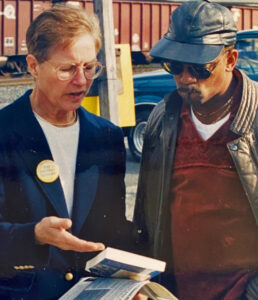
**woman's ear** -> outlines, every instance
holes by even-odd
[[[237,63],[238,55],[238,51],[235,49],[233,49],[229,51],[227,55],[227,58],[226,71],[231,72],[232,72],[235,67],[236,63]]]
[[[37,59],[32,54],[28,54],[26,58],[26,59],[28,70],[34,78],[37,78],[38,74],[38,64],[39,66]]]

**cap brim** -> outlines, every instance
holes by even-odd
[[[172,40],[165,38],[163,38],[151,49],[150,54],[151,56],[167,60],[173,60],[187,63],[198,64],[205,64],[212,61],[219,56],[221,52],[225,45],[214,45],[192,44],[182,43]]]

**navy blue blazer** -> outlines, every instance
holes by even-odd
[[[0,299],[56,299],[74,284],[84,273],[85,262],[97,253],[76,253],[72,251],[63,251],[52,246],[36,244],[34,238],[34,225],[46,216],[56,216],[64,218],[68,217],[63,191],[59,179],[51,183],[44,183],[37,177],[36,172],[37,165],[42,161],[48,159],[53,160],[47,141],[41,128],[32,111],[29,98],[30,90],[20,98],[0,111],[0,248]],[[100,241],[109,246],[132,250],[132,240],[130,239],[131,225],[125,218],[125,188],[124,184],[125,164],[125,153],[122,130],[105,119],[87,112],[83,107],[78,109],[80,125],[79,141],[74,188],[74,201],[71,232],[78,237],[92,241]],[[64,275],[70,271],[73,275],[73,280],[67,281]]]

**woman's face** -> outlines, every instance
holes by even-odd
[[[76,110],[80,106],[84,96],[85,96],[90,88],[93,81],[92,79],[87,79],[84,74],[82,67],[89,63],[96,61],[97,54],[93,37],[89,34],[85,34],[75,38],[73,42],[68,46],[65,47],[61,45],[54,48],[50,53],[48,60],[40,64],[36,63],[35,72],[33,75],[36,79],[36,85],[33,92],[36,100],[40,106],[45,108],[47,112],[65,113]],[[77,66],[75,74],[71,79],[65,80],[59,80],[57,73],[57,68],[68,68],[73,65]]]

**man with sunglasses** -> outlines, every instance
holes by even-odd
[[[258,158],[258,116],[257,112],[258,98],[258,85],[235,67],[239,53],[234,49],[237,29],[230,11],[226,8],[214,2],[204,1],[186,1],[171,14],[171,22],[167,33],[151,50],[151,56],[161,59],[163,68],[173,75],[178,89],[168,95],[151,113],[145,133],[134,220],[148,248],[148,254],[168,262],[167,272],[161,279],[181,300],[242,299],[258,299],[258,228],[258,186],[257,182]]]

